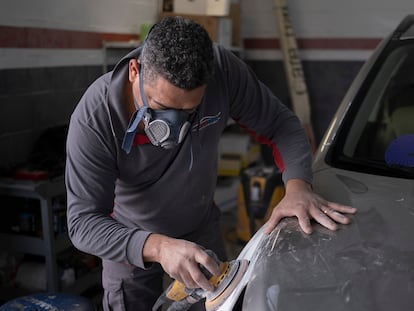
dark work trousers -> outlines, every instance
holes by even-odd
[[[145,270],[131,265],[103,260],[103,269],[102,280],[104,289],[103,306],[104,311],[151,311],[154,304],[163,291],[163,282],[164,272],[161,266],[156,263],[152,264],[150,268]],[[213,250],[222,261],[227,259],[221,231],[220,220],[220,210],[216,206],[212,207],[209,219],[194,232],[182,238],[196,243],[208,249]],[[189,310],[205,310],[203,301],[198,302]]]

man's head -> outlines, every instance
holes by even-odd
[[[153,144],[165,148],[172,148],[180,144],[187,135],[196,111],[202,101],[208,80],[212,76],[214,60],[212,42],[204,28],[190,20],[179,17],[171,17],[163,20],[153,27],[144,42],[139,59],[129,59],[129,80],[132,91],[133,102],[130,102],[136,110],[132,117],[123,142],[123,149],[129,154],[138,125],[142,127]]]
[[[206,84],[213,71],[213,63],[214,59],[212,42],[207,32],[203,27],[191,20],[180,17],[167,17],[155,25],[151,30],[145,41],[140,59],[140,61],[144,66],[144,80],[148,82],[154,81],[159,75],[175,86],[187,90],[191,90]]]

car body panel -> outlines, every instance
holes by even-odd
[[[274,246],[261,249],[250,277],[243,304],[243,310],[281,310],[285,311],[308,310],[412,310],[414,305],[414,245],[413,241],[414,203],[413,195],[407,197],[406,193],[414,193],[414,180],[408,184],[397,179],[379,180],[364,174],[350,174],[346,171],[324,170],[315,179],[315,189],[320,193],[326,192],[329,197],[330,188],[340,187],[346,195],[343,199],[351,204],[358,201],[358,212],[350,225],[342,226],[337,232],[330,231],[319,225],[314,225],[314,234],[306,235],[301,231],[295,218],[283,221],[268,239],[278,237],[277,241],[269,242]],[[337,179],[337,183],[327,185],[323,182],[327,180],[326,174],[335,175],[328,180]],[[382,198],[380,206],[378,197]]]
[[[263,233],[264,227],[261,227],[256,233],[249,241],[239,254],[236,260],[248,260],[249,262],[248,267],[245,272],[243,277],[229,296],[223,302],[223,304],[216,310],[227,311],[232,310],[238,301],[244,290],[251,278],[255,273],[255,264],[260,254],[266,250],[268,236]]]
[[[263,311],[330,310],[341,311],[414,310],[414,125],[414,65],[414,15],[409,15],[398,26],[394,32],[384,39],[361,69],[341,103],[316,152],[313,163],[314,178],[313,189],[325,199],[354,207],[358,210],[349,225],[341,225],[339,230],[331,231],[315,223],[313,233],[307,236],[300,228],[296,218],[288,218],[281,221],[270,235],[264,235],[262,227],[252,238],[239,255],[238,259],[249,259],[250,263],[245,275],[231,296],[217,311],[252,310]],[[408,132],[402,134],[396,131],[382,141],[379,149],[375,139],[383,129],[389,129],[392,107],[407,108]],[[407,88],[411,90],[406,97],[395,97]],[[397,151],[401,154],[391,160],[386,156]]]

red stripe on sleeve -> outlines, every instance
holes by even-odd
[[[134,147],[136,145],[141,145],[145,144],[150,143],[150,141],[148,137],[145,134],[137,133],[135,136],[133,143]]]
[[[272,153],[275,163],[279,169],[279,170],[283,172],[284,170],[284,165],[283,160],[279,151],[275,143],[274,143],[270,140],[264,136],[259,135],[254,131],[243,125],[239,123],[238,123],[245,131],[255,139],[258,143],[267,145],[272,149]]]

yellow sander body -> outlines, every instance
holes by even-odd
[[[248,260],[232,260],[234,261],[220,263],[220,275],[210,277],[209,281],[216,289],[212,292],[203,292],[202,295],[206,298],[205,303],[206,311],[214,311],[224,303],[242,278],[248,266]],[[195,303],[197,300],[192,297],[185,285],[175,279],[169,287],[166,294],[167,298],[174,301],[182,301],[185,299],[190,303]]]

